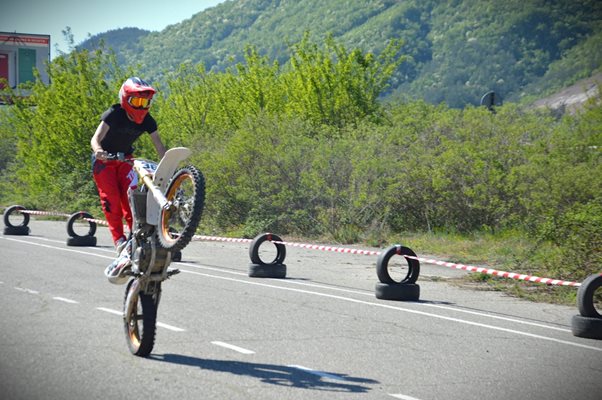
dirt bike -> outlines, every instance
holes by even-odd
[[[155,339],[157,311],[161,296],[161,285],[163,281],[178,273],[179,269],[168,269],[174,253],[183,249],[191,240],[200,221],[204,205],[205,189],[204,177],[198,169],[190,165],[178,169],[178,165],[192,153],[188,148],[172,148],[166,152],[159,164],[147,160],[126,158],[122,153],[110,154],[108,159],[130,162],[139,179],[137,187],[128,189],[128,196],[133,218],[131,237],[124,250],[131,261],[130,268],[124,270],[115,283],[127,283],[125,292],[123,320],[127,344],[131,352],[135,355],[145,357],[152,351]]]

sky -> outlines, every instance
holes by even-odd
[[[68,52],[68,45],[65,40],[62,32],[66,27],[70,27],[76,45],[85,40],[89,34],[94,35],[114,29],[132,27],[154,31],[160,31],[168,26],[190,18],[196,13],[225,1],[226,0],[144,0],[140,1],[120,0],[3,0],[0,5],[0,32],[39,34],[51,36],[51,59],[58,55],[56,45],[63,52]]]

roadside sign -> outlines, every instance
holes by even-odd
[[[5,79],[10,87],[15,88],[18,84],[34,81],[34,69],[39,72],[42,82],[49,84],[49,79],[46,68],[46,63],[50,62],[50,35],[16,33],[0,32],[0,78]]]

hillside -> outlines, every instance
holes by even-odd
[[[558,92],[544,98],[538,100],[533,103],[533,107],[545,107],[562,112],[566,112],[573,113],[577,110],[581,109],[585,103],[595,96],[600,96],[599,88],[602,83],[602,73],[598,73],[592,77],[581,80],[574,84]]]
[[[79,49],[84,48],[91,50],[101,46],[101,41],[104,46],[116,50],[117,61],[122,64],[130,63],[128,56],[142,52],[144,49],[140,41],[144,37],[150,33],[150,31],[134,28],[123,28],[119,29],[111,30],[101,34],[93,36],[78,46]]]
[[[274,60],[285,63],[289,58],[288,46],[299,41],[305,31],[309,31],[313,40],[320,42],[329,34],[348,48],[358,47],[365,51],[379,53],[390,38],[404,39],[403,53],[411,58],[401,65],[394,77],[387,95],[393,98],[420,98],[432,103],[445,102],[454,108],[477,103],[484,92],[493,90],[507,100],[518,101],[528,95],[544,95],[588,77],[602,66],[602,2],[594,0],[571,2],[564,0],[512,0],[504,2],[493,0],[328,0],[229,0],[159,32],[124,35],[117,41],[108,39],[109,33],[97,35],[79,46],[92,49],[101,37],[107,37],[106,41],[117,53],[123,64],[139,64],[139,72],[152,80],[159,80],[183,63],[204,64],[207,69],[222,69],[242,60],[245,46],[252,45]]]

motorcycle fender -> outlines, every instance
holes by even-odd
[[[170,180],[180,163],[188,157],[189,157],[192,152],[188,148],[180,147],[168,149],[160,162],[154,174],[153,183],[161,192],[165,194]],[[158,225],[160,214],[160,206],[152,195],[147,195],[147,223],[154,225]]]

